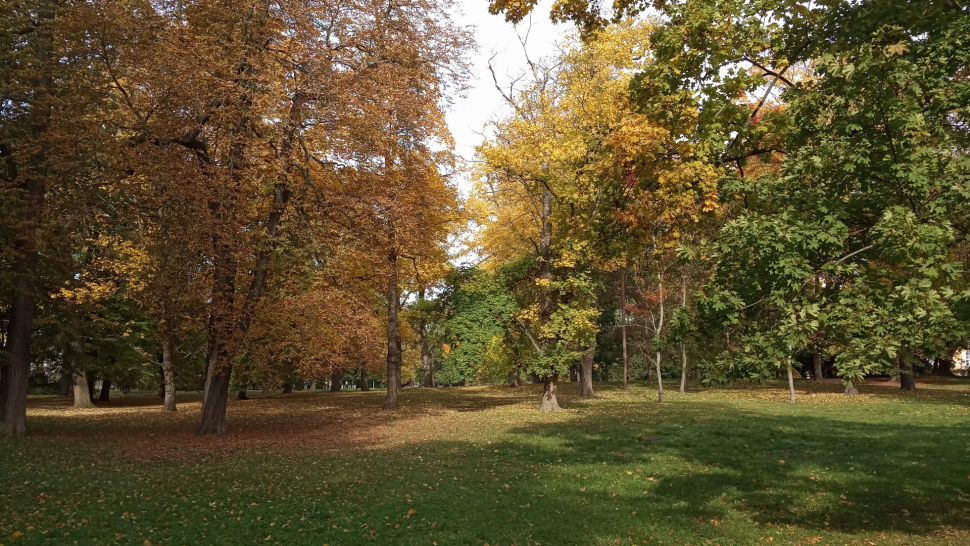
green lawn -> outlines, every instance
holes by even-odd
[[[860,397],[843,397],[838,383],[798,382],[799,402],[792,407],[782,384],[742,389],[695,389],[684,396],[669,391],[662,406],[644,384],[623,392],[614,385],[597,385],[597,399],[579,401],[574,383],[561,386],[564,412],[536,413],[538,387],[489,387],[405,390],[400,412],[379,411],[382,393],[295,393],[231,403],[227,438],[198,438],[192,435],[200,408],[197,395],[183,397],[178,414],[162,414],[155,396],[118,396],[110,406],[87,411],[70,409],[62,398],[33,399],[28,416],[32,437],[21,441],[0,440],[0,545],[47,544],[221,545],[268,544],[331,546],[366,544],[528,546],[647,544],[681,545],[818,544],[970,545],[970,381],[956,380],[921,384],[917,395],[903,395],[893,386],[862,385]]]

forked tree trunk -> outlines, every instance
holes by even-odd
[[[89,382],[85,371],[80,371],[74,375],[74,408],[83,409],[95,407],[94,406],[91,399],[91,394],[89,386]]]
[[[822,380],[822,362],[823,364],[822,354],[817,351],[813,353],[813,380],[818,381]]]
[[[164,396],[163,411],[169,412],[173,412],[177,411],[176,404],[176,393],[174,373],[174,344],[167,336],[162,343],[162,365],[164,392]],[[242,391],[244,395],[246,391]]]
[[[100,402],[110,402],[110,390],[112,383],[110,379],[103,379],[101,389],[98,398]]]
[[[332,372],[331,377],[330,392],[340,392],[342,389],[341,381],[342,383],[343,371],[341,370],[336,370]]]
[[[627,340],[627,335],[625,311],[626,298],[625,295],[625,269],[621,273],[621,298],[620,307],[621,327],[622,347],[623,369],[623,383],[622,388],[624,391],[628,390],[628,363]]]
[[[596,345],[595,337],[587,351],[583,354],[581,362],[580,385],[579,396],[583,398],[590,398],[594,396],[592,376]]]
[[[387,355],[386,359],[388,387],[383,409],[388,410],[394,410],[398,408],[398,395],[401,388],[400,376],[401,372],[401,348],[399,334],[398,309],[399,302],[398,289],[397,258],[396,250],[392,249],[388,254],[389,275],[387,289],[388,314],[387,337]]]
[[[543,378],[543,391],[539,409],[541,411],[558,411],[561,409],[557,400],[558,374],[553,374]]]

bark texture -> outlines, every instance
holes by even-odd
[[[400,379],[401,369],[401,349],[399,333],[398,308],[399,304],[397,262],[397,252],[392,249],[388,254],[389,275],[387,289],[388,315],[387,338],[387,355],[386,359],[388,387],[383,409],[388,410],[396,410],[399,405],[398,399],[401,383]]]
[[[101,390],[100,391],[98,400],[101,402],[110,402],[110,391],[112,383],[111,380],[106,378],[102,382]]]
[[[370,390],[368,374],[366,365],[362,365],[360,372],[360,391],[368,391]]]
[[[342,383],[343,371],[341,370],[334,370],[331,375],[330,388],[330,392],[340,392],[342,389],[341,381]]]
[[[588,349],[583,355],[581,362],[580,385],[579,396],[583,398],[590,398],[594,396],[592,377],[594,358],[595,357],[596,343],[594,338],[593,342]]]
[[[91,395],[89,383],[87,375],[85,371],[80,371],[74,375],[74,400],[73,407],[81,409],[89,408],[93,408],[94,406],[91,399]]]
[[[162,343],[162,352],[163,356],[161,365],[163,374],[164,396],[163,411],[172,412],[177,411],[176,402],[176,394],[174,372],[174,344],[167,336]],[[246,391],[242,391],[244,395]]]
[[[541,411],[558,411],[561,409],[557,400],[558,374],[553,374],[543,378],[543,391],[539,409]]]
[[[817,351],[813,353],[813,380],[820,381],[823,377],[822,367],[823,361],[821,353]]]

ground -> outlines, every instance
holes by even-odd
[[[193,437],[200,410],[198,395],[182,395],[178,414],[162,414],[158,397],[115,395],[112,404],[93,410],[72,410],[64,398],[31,399],[28,417],[31,437],[25,440],[0,440],[0,544],[111,545],[385,545],[470,546],[844,544],[970,545],[970,381],[952,380],[921,383],[915,396],[888,385],[861,385],[859,397],[843,397],[840,384],[797,381],[798,404],[788,405],[786,384],[667,393],[662,406],[647,385],[636,384],[626,393],[614,385],[598,385],[595,400],[578,400],[576,384],[562,385],[561,413],[537,413],[538,387],[485,387],[405,390],[400,412],[380,411],[381,393],[297,393],[230,402],[227,437]]]

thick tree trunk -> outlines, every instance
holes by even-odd
[[[174,344],[167,336],[162,343],[162,353],[163,357],[161,366],[163,374],[164,396],[163,411],[172,412],[177,411],[176,402],[176,393],[174,373],[174,364],[173,360],[175,351]]]
[[[543,378],[543,391],[539,409],[541,411],[557,411],[561,409],[557,400],[558,374],[553,374]]]
[[[663,403],[663,394],[664,394],[662,381],[661,364],[661,353],[657,351],[656,356],[656,369],[658,385],[658,401]]]
[[[330,392],[339,392],[342,390],[342,386],[343,370],[336,370],[331,373]]]
[[[20,190],[20,221],[14,243],[15,253],[12,266],[13,292],[5,349],[8,353],[8,361],[0,379],[0,433],[7,437],[26,437],[26,410],[31,354],[31,335],[36,306],[37,274],[40,221],[44,211],[48,170],[47,154],[42,141],[49,127],[50,109],[46,102],[54,81],[48,71],[50,63],[55,62],[52,55],[53,39],[48,27],[55,18],[56,2],[52,0],[42,0],[37,7],[37,21],[33,47],[36,63],[24,61],[40,70],[38,78],[34,83],[34,100],[31,104],[31,134],[36,141],[37,151],[32,154]]]
[[[813,380],[818,381],[822,380],[822,365],[823,361],[821,353],[816,350],[813,354]]]
[[[623,369],[623,383],[622,388],[624,391],[628,390],[628,363],[627,340],[627,335],[625,311],[626,298],[625,295],[625,269],[621,273],[621,294],[620,309],[621,327],[622,347]]]
[[[583,355],[581,362],[580,384],[579,395],[582,398],[590,398],[594,396],[592,377],[593,368],[596,346],[595,337],[592,343]]]
[[[898,358],[898,364],[900,372],[900,388],[904,391],[913,392],[916,390],[915,377],[915,364],[905,365],[904,361],[901,355]]]
[[[387,335],[387,358],[386,356],[388,386],[386,398],[382,407],[386,410],[393,410],[398,408],[398,395],[401,388],[401,348],[399,334],[398,309],[399,304],[397,264],[397,257],[396,250],[392,249],[388,254],[389,275],[387,289],[388,316]]]
[[[73,388],[71,374],[66,371],[62,370],[61,375],[59,382],[59,396],[64,397],[71,396],[72,386]]]
[[[198,435],[214,434],[219,435],[225,435],[226,431],[225,421],[230,383],[230,373],[218,372],[211,374],[209,395],[202,409],[202,417],[200,426],[196,433]]]
[[[91,399],[91,393],[88,379],[85,370],[75,374],[74,379],[74,408],[83,409],[95,407],[94,406]]]
[[[362,364],[360,372],[360,389],[363,393],[370,390],[368,374],[366,364]]]
[[[285,394],[292,394],[293,390],[293,386],[292,384],[288,382],[284,382],[282,386],[282,393]]]
[[[512,371],[509,375],[508,382],[508,387],[519,387],[521,382],[519,369],[518,371],[517,369]]]
[[[101,402],[110,402],[110,389],[112,384],[111,380],[106,378],[102,382],[101,390],[100,391],[98,400]]]

